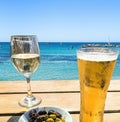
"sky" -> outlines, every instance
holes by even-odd
[[[59,42],[65,41],[69,42],[70,41],[109,41],[107,40],[114,41],[120,41],[120,0],[0,0],[0,40],[1,42],[6,41],[10,41],[10,36],[13,35],[36,35],[38,36],[38,40],[42,42],[47,41],[47,42],[54,41],[61,41]]]

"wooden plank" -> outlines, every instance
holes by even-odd
[[[120,92],[108,92],[107,95],[106,101],[105,110],[114,110],[112,111],[117,110],[115,111],[119,110],[120,110]]]
[[[48,80],[50,81],[31,81],[32,91],[35,92],[70,92],[68,91],[72,92],[76,92],[77,91],[78,93],[79,89],[79,81],[77,80],[50,80],[52,81]],[[27,81],[5,81],[7,82],[3,81],[5,82],[0,81],[0,93],[11,93],[22,92],[26,92],[27,87],[26,82]],[[110,86],[109,87],[109,91],[120,91],[120,81],[118,80],[111,80]]]
[[[42,98],[43,101],[42,102],[40,105],[41,106],[59,106],[64,108],[68,110],[69,111],[79,111],[80,106],[80,102],[79,95],[81,94],[77,93],[50,93],[52,94],[47,93],[45,94],[34,94]],[[0,114],[21,113],[26,111],[27,109],[24,108],[19,106],[18,104],[18,100],[22,98],[22,97],[26,95],[24,94],[1,94],[0,97]],[[120,112],[120,92],[110,92],[110,93],[108,92],[105,108],[106,112],[112,111],[119,112]]]
[[[120,122],[120,113],[113,113],[111,114],[104,114],[104,122]],[[0,115],[0,122],[17,122],[20,116],[3,116],[1,117]],[[73,122],[79,122],[79,114],[71,114]]]
[[[79,110],[79,105],[78,107],[79,99],[79,94],[77,93],[54,93],[50,94],[36,94],[34,95],[38,96],[42,98],[42,104],[41,102],[40,106],[59,106],[71,111]],[[26,95],[24,94],[11,94],[13,95],[9,94],[1,94],[0,97],[0,114],[21,113],[22,113],[28,110],[29,109],[23,108],[25,107],[20,107],[18,104],[19,99],[20,99]],[[73,102],[73,99],[77,100]]]
[[[61,91],[59,92],[66,91],[64,92],[71,91],[79,91],[79,81],[77,80],[50,80],[52,81],[48,80],[50,81],[31,81],[31,85],[33,93],[34,92],[56,92],[59,91],[57,92]],[[27,85],[26,81],[8,81],[6,82],[0,82],[0,93],[4,93],[8,92],[6,93],[17,92],[26,92],[27,90]]]
[[[120,91],[120,80],[111,80],[110,85],[108,89],[108,91]]]

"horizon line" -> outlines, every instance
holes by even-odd
[[[109,41],[111,42],[105,41],[39,41],[37,42],[46,43],[91,43],[89,42],[94,43],[120,43],[120,41]],[[1,43],[5,42],[10,43],[10,41],[0,41],[0,43]]]

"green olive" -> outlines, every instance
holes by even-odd
[[[44,122],[53,122],[55,121],[51,118],[49,118]]]
[[[56,115],[54,114],[50,114],[52,115],[49,115],[50,118],[55,119],[56,119]]]
[[[62,122],[60,118],[56,118],[56,122]]]
[[[65,122],[65,120],[66,119],[62,118],[62,122]]]

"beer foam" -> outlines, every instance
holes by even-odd
[[[101,51],[102,52],[96,51],[90,52],[92,51],[87,52],[83,49],[84,50],[78,50],[77,53],[77,58],[79,59],[91,61],[111,61],[116,60],[118,56],[118,52],[116,51],[114,51],[107,49],[109,52],[105,52]]]

